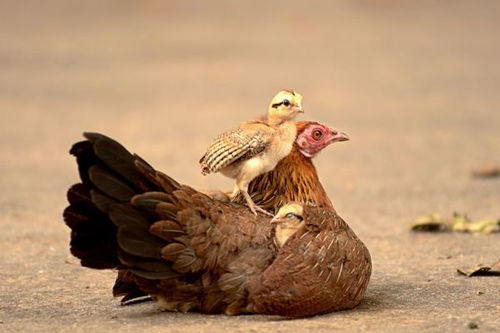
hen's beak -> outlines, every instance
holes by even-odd
[[[346,133],[334,130],[332,130],[332,136],[330,140],[331,143],[336,142],[346,141],[350,139],[348,135]]]

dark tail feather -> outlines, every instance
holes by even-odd
[[[135,166],[135,162],[139,158],[133,155],[120,144],[117,142],[103,135],[96,133],[84,133],[84,135],[93,145],[93,150],[96,156],[107,166],[112,170],[114,174],[120,176],[121,180],[126,183],[129,183],[133,189],[140,193],[159,189],[157,185],[148,180]],[[152,169],[142,158],[141,161]]]
[[[117,142],[105,136],[95,133],[84,133],[87,140],[75,143],[69,152],[76,157],[79,172],[82,183],[76,184],[69,189],[67,195],[69,203],[63,214],[65,222],[71,230],[70,252],[81,261],[81,266],[99,269],[117,268],[127,272],[119,275],[115,285],[114,296],[124,296],[122,302],[128,302],[145,295],[130,277],[132,273],[147,278],[160,278],[174,274],[168,267],[162,267],[159,260],[162,243],[147,232],[151,223],[146,212],[141,213],[130,205],[130,201],[133,196],[150,191],[161,191],[167,189],[171,192],[180,186],[176,181],[165,175],[158,175],[152,167],[139,157],[133,155]],[[120,242],[124,247],[120,248]]]
[[[99,269],[116,268],[121,265],[116,252],[116,248],[117,244],[116,237],[117,228],[109,220],[106,215],[99,210],[92,202],[90,198],[90,192],[86,185],[80,183],[72,186],[68,191],[67,197],[70,204],[64,211],[63,215],[66,223],[71,229],[70,251],[76,257],[80,259],[83,266]]]
[[[149,301],[153,299],[146,293],[139,289],[135,281],[134,275],[128,270],[119,270],[117,278],[115,284],[113,288],[113,296],[118,297],[123,296],[121,300],[122,305],[129,305],[136,304],[140,302]]]

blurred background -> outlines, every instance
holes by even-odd
[[[500,180],[477,180],[470,177],[471,170],[486,164],[500,164],[500,1],[443,1],[350,0],[330,1],[100,1],[0,1],[0,185],[4,191],[0,203],[1,240],[5,247],[0,259],[11,269],[7,275],[16,283],[37,280],[30,271],[48,271],[61,264],[67,253],[68,231],[61,219],[66,189],[77,180],[76,166],[68,150],[84,131],[96,131],[107,134],[181,182],[200,188],[231,188],[232,181],[218,175],[203,177],[197,162],[214,135],[265,112],[270,98],[281,88],[295,89],[304,96],[305,120],[316,120],[349,133],[351,141],[332,145],[316,159],[319,175],[339,212],[367,244],[374,256],[374,284],[392,274],[413,274],[415,268],[401,265],[412,257],[415,249],[406,249],[409,225],[416,216],[436,212],[464,211],[477,218],[499,216]],[[487,261],[498,253],[498,239],[452,240],[442,247],[465,246],[485,250],[476,256]],[[19,307],[25,294],[20,290],[12,305],[22,319],[25,314]],[[438,255],[437,240],[420,256]],[[98,290],[108,297],[106,286],[100,285]],[[33,264],[30,259],[39,256],[45,259]],[[71,267],[82,274],[89,272]]]

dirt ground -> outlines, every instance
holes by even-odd
[[[207,332],[286,332],[297,331],[444,332],[467,331],[470,321],[477,323],[480,331],[500,331],[500,279],[496,277],[466,278],[455,273],[457,268],[478,263],[491,264],[500,258],[500,235],[476,236],[465,234],[411,234],[408,229],[415,217],[435,212],[450,216],[453,211],[468,212],[473,218],[500,217],[500,179],[478,180],[471,178],[470,170],[488,163],[500,163],[500,1],[397,1],[389,0],[205,2],[179,1],[17,1],[0,1],[0,185],[3,191],[0,200],[0,332],[42,331]],[[271,96],[280,88],[292,88],[304,94],[305,119],[317,120],[348,132],[352,140],[334,145],[316,159],[319,175],[339,212],[371,250],[374,270],[365,299],[357,309],[301,320],[288,320],[263,316],[212,316],[158,312],[153,303],[124,307],[110,295],[115,273],[82,268],[68,252],[69,230],[62,221],[66,189],[78,180],[75,164],[67,149],[86,131],[98,131],[113,137],[174,178],[198,188],[229,188],[232,182],[220,176],[202,177],[197,161],[214,135],[264,111]]]

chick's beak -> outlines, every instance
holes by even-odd
[[[332,130],[332,136],[330,142],[337,142],[346,141],[350,139],[348,135],[345,133],[340,131]]]
[[[294,112],[297,113],[304,113],[304,111],[302,107],[303,106],[295,106],[293,109]]]
[[[282,220],[282,218],[278,216],[276,216],[272,218],[270,222],[272,223],[270,224],[277,224],[281,222]]]

